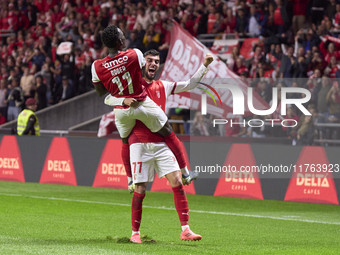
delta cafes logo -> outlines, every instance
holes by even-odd
[[[7,169],[19,169],[19,165],[18,158],[1,158],[0,156],[0,168]]]
[[[117,175],[121,176],[125,176],[126,174],[126,172],[123,164],[107,163],[102,163],[101,165],[101,169],[102,169],[101,173],[105,175],[112,175],[117,176]]]
[[[77,185],[72,155],[70,150],[69,145],[67,138],[63,137],[55,137],[52,141],[46,157],[45,161],[40,180],[40,183],[47,183],[69,185]]]
[[[244,166],[248,166],[249,170],[254,166],[256,166],[256,162],[251,148],[249,144],[233,144],[230,149],[226,157],[223,167],[220,167],[220,170],[215,168],[214,171],[216,172],[220,172],[220,178],[215,189],[214,196],[226,196],[231,197],[246,198],[259,199],[263,200],[262,190],[258,172],[243,171]]]
[[[96,174],[92,187],[101,187],[121,189],[127,189],[127,180],[125,168],[121,158],[121,147],[122,145],[121,140],[113,139],[106,140],[107,141],[97,168]]]
[[[24,173],[22,164],[20,151],[18,146],[16,136],[3,136],[0,147],[0,180],[25,182]]]
[[[47,169],[48,171],[63,172],[71,172],[70,163],[70,161],[62,160],[48,160],[48,165]]]
[[[247,190],[247,186],[249,186],[245,184],[255,184],[255,181],[254,174],[250,172],[226,172],[225,182],[230,183],[232,191],[233,190]]]
[[[323,166],[330,166],[325,150],[321,147],[304,146],[296,163],[297,169],[293,172],[285,197],[284,201],[290,201],[314,203],[339,204],[337,196],[337,193],[331,169],[325,168],[325,172],[319,172],[313,167],[318,165]]]

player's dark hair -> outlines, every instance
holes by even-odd
[[[101,39],[104,45],[109,48],[113,48],[113,49],[117,48],[120,37],[119,31],[118,30],[116,26],[112,25],[107,27],[103,30],[103,31],[101,35]]]
[[[149,55],[158,56],[159,56],[159,52],[157,50],[153,49],[146,51],[143,56],[145,57]]]

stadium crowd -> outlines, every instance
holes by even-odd
[[[192,35],[225,33],[232,34],[236,38],[259,37],[251,58],[245,59],[240,53],[241,44],[235,47],[226,62],[228,67],[244,79],[251,78],[249,85],[255,88],[262,98],[269,103],[272,99],[271,87],[294,86],[308,88],[312,93],[312,99],[308,106],[313,113],[312,119],[308,121],[293,108],[289,110],[290,117],[300,122],[296,129],[251,130],[241,128],[231,131],[225,130],[213,135],[204,120],[205,116],[195,116],[193,122],[204,121],[198,125],[191,125],[192,132],[198,135],[265,136],[291,137],[297,139],[307,136],[304,140],[304,144],[312,144],[315,131],[313,124],[316,119],[320,123],[338,123],[340,118],[340,92],[337,84],[327,78],[340,78],[340,38],[340,3],[335,0],[240,0],[229,1],[177,0],[146,1],[130,0],[3,0],[0,4],[0,30],[1,34],[0,71],[0,124],[15,119],[23,107],[26,98],[33,97],[38,101],[38,110],[63,101],[93,89],[91,82],[91,65],[94,60],[107,55],[107,49],[103,48],[100,38],[101,31],[107,26],[113,24],[118,26],[126,35],[128,48],[139,48],[142,52],[152,49],[159,49],[162,63],[165,61],[169,45],[172,20],[175,20]],[[73,43],[72,51],[68,54],[57,55],[58,44],[66,41]],[[325,138],[335,137],[340,134],[336,129],[319,129]],[[188,133],[190,128],[184,127],[181,132]],[[181,110],[175,110],[173,115],[180,115]],[[186,115],[184,119],[188,118],[188,111],[183,111]]]

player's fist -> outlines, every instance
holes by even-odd
[[[210,63],[214,60],[212,55],[209,53],[207,53],[205,57],[204,66],[207,67],[208,67]]]
[[[139,103],[138,102],[136,99],[132,98],[125,98],[123,102],[123,104],[131,107],[137,107]]]

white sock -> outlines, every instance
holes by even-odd
[[[183,232],[188,226],[189,228],[189,225],[183,225],[184,226],[181,226]]]
[[[187,175],[189,175],[189,171],[188,171],[187,167],[182,168],[180,169],[182,174]]]
[[[128,184],[132,181],[132,177],[127,177],[128,179]]]
[[[140,234],[140,231],[132,231],[132,235],[136,234]]]

